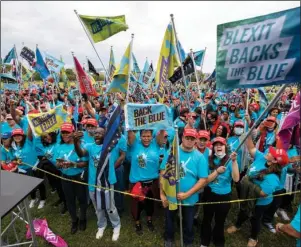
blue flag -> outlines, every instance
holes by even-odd
[[[197,66],[201,66],[202,62],[204,58],[205,52],[205,50],[199,50],[201,51],[194,52],[194,57],[195,63]]]
[[[180,54],[181,63],[182,62],[185,60],[186,56],[186,54],[179,40],[177,43]]]
[[[43,80],[47,80],[47,79],[50,75],[50,73],[47,67],[39,50],[37,46],[36,51],[36,61],[33,67],[40,75]]]
[[[16,59],[15,49],[14,46],[6,56],[3,61],[3,63],[7,63],[8,64],[10,63],[12,59]]]

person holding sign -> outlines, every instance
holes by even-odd
[[[153,139],[153,131],[151,130],[145,129],[140,131],[140,138],[132,131],[128,131],[128,143],[130,148],[131,156],[131,164],[129,180],[130,180],[132,190],[133,189],[141,184],[145,196],[149,198],[156,198],[158,190],[158,186],[159,170],[162,170],[159,164],[160,159],[159,155],[160,151],[160,147],[164,144],[164,130],[160,130],[159,134]],[[142,201],[136,198],[133,198],[131,208],[132,215],[136,223],[136,232],[139,236],[143,234],[140,219],[141,212],[145,209],[147,216],[147,226],[150,231],[154,231],[154,227],[152,221],[152,217],[154,210],[154,201],[146,199]]]

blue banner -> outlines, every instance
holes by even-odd
[[[43,80],[47,80],[48,76],[49,78],[50,73],[47,67],[39,50],[37,46],[36,51],[36,61],[33,67],[37,72],[39,72],[40,75]]]
[[[126,130],[130,130],[153,129],[164,129],[172,127],[173,123],[172,118],[169,112],[169,108],[163,104],[137,104],[129,103],[124,107],[125,115],[125,124]]]
[[[4,90],[5,89],[15,91],[19,91],[19,84],[15,83],[3,83]]]
[[[58,59],[57,59],[54,57],[46,53],[45,54],[45,59],[46,65],[50,72],[51,71],[57,73],[59,73],[64,66],[64,63]]]
[[[300,82],[301,77],[300,70],[300,7],[279,12],[257,17],[224,24],[218,25],[217,30],[216,85],[218,89],[248,88],[261,87],[272,85],[279,85],[287,83],[291,83]]]

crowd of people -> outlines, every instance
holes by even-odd
[[[247,247],[257,246],[261,223],[272,233],[284,232],[300,240],[300,204],[297,212],[292,206],[295,194],[275,195],[298,190],[300,181],[300,146],[291,145],[287,151],[279,147],[277,133],[296,95],[292,87],[288,86],[286,90],[241,147],[236,150],[242,140],[243,134],[251,128],[266,107],[256,96],[259,92],[252,88],[249,93],[249,104],[247,104],[247,92],[242,90],[234,90],[240,101],[231,102],[220,97],[216,90],[189,90],[188,95],[178,90],[167,92],[163,102],[168,108],[178,132],[173,127],[165,129],[145,129],[138,131],[126,131],[124,121],[121,122],[123,133],[108,156],[109,162],[103,184],[118,191],[128,191],[133,194],[143,192],[144,197],[132,197],[130,208],[135,224],[135,231],[139,236],[143,234],[141,214],[144,210],[148,218],[146,226],[150,231],[155,231],[153,217],[156,199],[161,199],[165,216],[164,246],[175,246],[175,223],[178,219],[177,210],[170,210],[168,197],[162,187],[162,183],[174,137],[178,133],[179,147],[179,178],[177,198],[182,203],[183,239],[185,246],[192,246],[194,239],[194,224],[200,222],[197,229],[201,232],[201,247],[208,247],[211,242],[217,247],[226,246],[225,234],[232,234],[240,230],[246,221],[250,219],[251,227]],[[110,190],[101,194],[101,201],[97,196],[95,185],[100,156],[109,121],[110,114],[115,102],[123,109],[126,103],[126,96],[120,93],[103,94],[98,97],[89,97],[85,94],[78,98],[71,94],[71,89],[46,86],[42,88],[21,90],[17,93],[5,89],[2,95],[1,116],[1,169],[48,180],[52,194],[57,192],[58,200],[53,206],[60,207],[60,214],[70,213],[71,221],[71,234],[75,234],[78,230],[86,231],[86,212],[90,203],[94,206],[97,219],[97,229],[96,238],[101,240],[109,220],[113,228],[112,241],[117,241],[121,231],[120,215],[124,213],[124,195]],[[38,136],[34,135],[27,118],[28,114],[46,112],[60,104],[68,111],[73,120],[62,124],[59,130]],[[224,226],[232,203],[213,203],[233,200],[233,189],[239,199],[258,198],[254,201],[241,201],[238,215],[231,226]],[[30,208],[43,209],[47,200],[47,193],[45,183],[38,186],[38,200],[36,190],[31,193]],[[154,104],[159,101],[155,92],[149,89],[142,99],[136,95],[130,95],[128,101],[137,103]],[[286,224],[275,224],[274,217],[281,217]],[[287,213],[297,213],[291,223]],[[78,119],[72,118],[77,107]],[[76,199],[80,209],[78,214]],[[210,202],[214,204],[197,205]],[[77,182],[86,182],[89,186]],[[126,118],[123,111],[122,120]],[[201,211],[203,216],[199,220]]]

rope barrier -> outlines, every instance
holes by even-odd
[[[136,195],[125,191],[121,191],[109,188],[87,183],[62,177],[37,167],[30,165],[26,163],[22,163],[32,168],[34,168],[43,172],[50,175],[63,180],[83,185],[87,186],[91,186],[95,188],[111,191],[125,195],[133,197],[142,197],[146,199],[155,201],[159,202],[163,202],[159,199]],[[211,202],[204,202],[193,204],[196,205],[211,205],[216,204],[233,203],[237,203],[249,201],[254,201],[260,199],[264,199],[262,198],[250,198],[246,199],[239,199],[227,201]],[[269,198],[278,197],[280,196],[296,194],[301,192],[299,189],[298,191],[283,193],[275,195],[271,195],[263,198]],[[189,204],[185,204],[181,203],[181,204],[169,202],[169,204],[185,206],[192,206]]]

